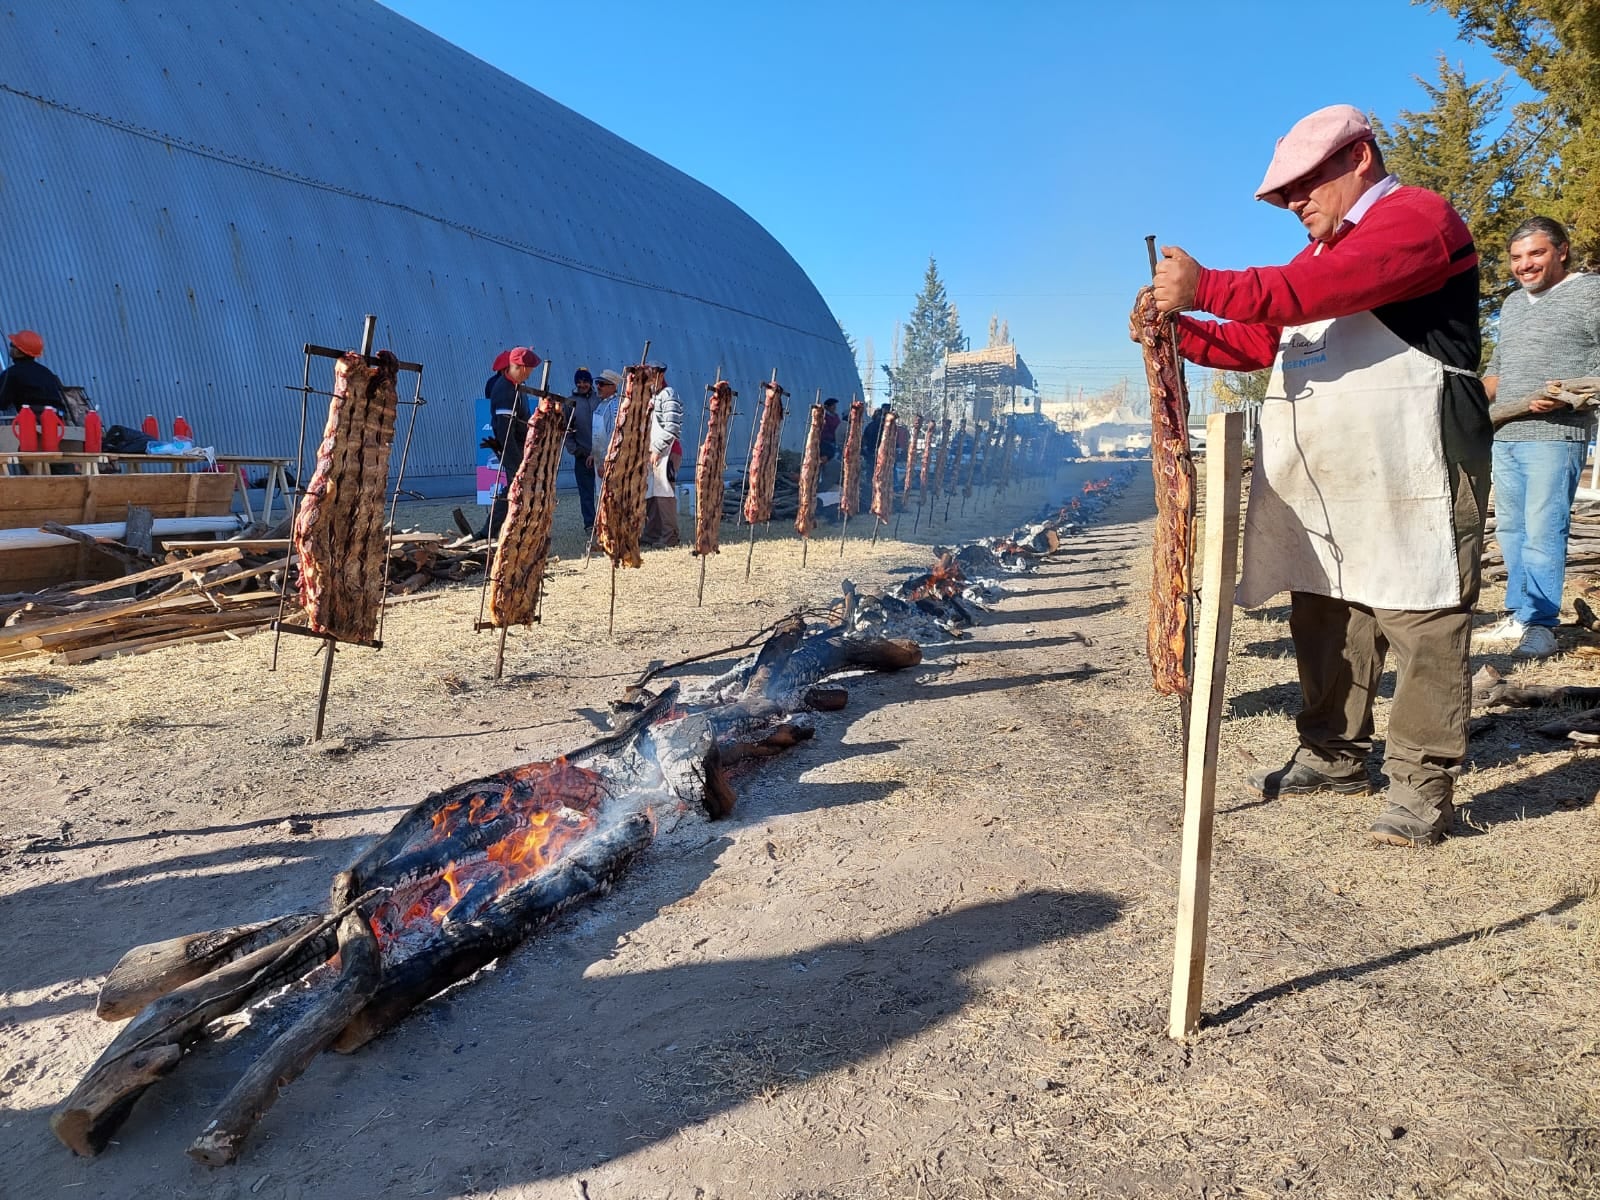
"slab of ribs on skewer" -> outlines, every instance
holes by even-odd
[[[556,479],[568,420],[559,402],[547,396],[541,399],[527,427],[522,460],[509,490],[507,511],[489,582],[488,609],[494,626],[530,625],[537,619],[556,506]]]
[[[810,420],[799,476],[798,503],[795,526],[797,532],[802,538],[809,537],[816,525],[815,512],[821,465],[821,438],[826,412],[822,405],[814,404],[811,409]]]
[[[751,461],[747,466],[743,514],[747,524],[753,525],[770,521],[779,462],[779,440],[783,415],[783,389],[774,382],[763,383],[765,398]]]
[[[641,366],[628,366],[625,375],[625,393],[619,407],[618,418],[605,457],[605,470],[596,522],[596,544],[620,567],[642,567],[640,547],[645,512],[649,453],[650,412],[655,391],[650,370]]]
[[[696,463],[696,526],[693,553],[698,556],[719,553],[720,522],[723,504],[724,480],[730,423],[733,415],[735,393],[727,382],[720,381],[712,387],[708,402],[708,417],[705,435]]]
[[[1187,650],[1195,504],[1194,469],[1187,433],[1188,399],[1171,324],[1158,313],[1152,289],[1144,288],[1137,297],[1129,323],[1143,349],[1152,418],[1152,463],[1157,507],[1150,611],[1147,640],[1155,690],[1160,694],[1188,696],[1192,683],[1188,675]]]
[[[864,421],[865,405],[862,400],[853,400],[850,407],[842,464],[840,511],[842,516],[855,515],[859,510],[861,446],[864,433]]]
[[[872,499],[870,511],[878,520],[886,522],[892,517],[894,509],[894,477],[896,418],[892,411],[885,415],[880,432],[872,482]]]
[[[385,495],[398,406],[396,387],[398,361],[390,351],[380,351],[373,366],[360,354],[348,353],[335,361],[335,383],[323,440],[319,445],[315,467],[295,522],[292,541],[300,563],[300,597],[310,629],[347,642],[370,642],[375,638],[383,599],[386,562]]]

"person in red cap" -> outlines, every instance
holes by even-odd
[[[496,537],[506,515],[508,489],[521,463],[530,412],[526,397],[517,390],[542,361],[531,348],[518,346],[504,353],[504,365],[497,368],[485,385],[485,395],[491,406],[492,437],[485,442],[498,456],[500,463],[499,482],[491,504],[489,516],[479,536],[490,538]]]
[[[44,353],[43,338],[32,330],[24,330],[11,335],[7,341],[11,366],[0,372],[0,417],[9,418],[16,416],[24,406],[32,409],[36,417],[46,407],[65,408],[61,382],[54,373],[37,361]]]
[[[1370,827],[1371,838],[1386,845],[1434,844],[1453,823],[1453,768],[1465,759],[1471,701],[1468,656],[1490,475],[1491,426],[1479,366],[1478,259],[1468,227],[1444,196],[1402,183],[1387,171],[1367,118],[1355,107],[1335,104],[1304,117],[1280,141],[1255,197],[1294,214],[1309,235],[1308,246],[1286,265],[1233,271],[1205,268],[1178,247],[1165,247],[1153,287],[1159,311],[1201,310],[1224,322],[1178,317],[1179,352],[1189,360],[1224,371],[1273,368],[1261,414],[1237,599],[1254,607],[1287,590],[1304,704],[1297,718],[1299,747],[1286,766],[1250,777],[1263,796],[1318,792],[1368,794],[1375,699],[1390,650],[1395,660],[1395,687],[1387,734],[1388,805]]]

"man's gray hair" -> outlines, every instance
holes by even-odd
[[[1549,238],[1553,246],[1570,245],[1568,232],[1561,223],[1552,218],[1544,216],[1534,216],[1523,221],[1512,233],[1508,239],[1508,246],[1528,237],[1542,233]]]

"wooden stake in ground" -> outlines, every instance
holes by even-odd
[[[913,533],[918,528],[926,499],[930,467],[934,444],[934,423],[931,417],[926,422],[924,433],[925,437],[921,455],[919,477],[919,500],[917,516],[914,520]]]
[[[973,481],[981,448],[985,442],[987,434],[987,424],[978,424],[974,430],[971,449],[961,490],[960,515],[964,516],[967,500],[973,495]]]
[[[933,480],[932,497],[935,508],[944,492],[949,468],[950,453],[952,442],[949,418],[944,423]],[[954,445],[959,449],[959,432],[954,440]],[[965,421],[963,416],[961,423],[961,430],[964,434]],[[945,514],[946,521],[948,517],[948,507]],[[930,524],[933,517],[930,513]]]
[[[840,556],[843,554],[849,517],[858,511],[860,490],[861,447],[864,432],[865,414],[865,402],[853,397],[850,406],[846,440],[842,452],[840,509],[841,523]]]
[[[1202,593],[1203,599],[1195,643],[1195,667],[1186,750],[1185,805],[1169,1031],[1171,1038],[1182,1040],[1197,1027],[1203,1000],[1216,772],[1238,556],[1243,434],[1243,413],[1212,413],[1207,420],[1206,486]]]
[[[922,419],[920,415],[913,414],[908,441],[906,458],[904,482],[901,488],[902,497],[901,508],[905,507],[911,490],[919,436],[922,429]],[[898,538],[899,518],[897,514],[894,535]]]

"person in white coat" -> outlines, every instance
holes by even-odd
[[[608,369],[601,372],[595,383],[598,399],[594,407],[591,426],[591,444],[594,452],[597,477],[604,478],[604,461],[616,424],[620,403],[620,388],[623,381],[620,372]]]
[[[647,514],[641,544],[657,547],[677,546],[680,542],[675,487],[670,475],[672,450],[682,429],[683,411],[681,402],[666,381],[666,367],[652,362],[654,394],[651,411],[650,438],[650,468],[647,485]]]

